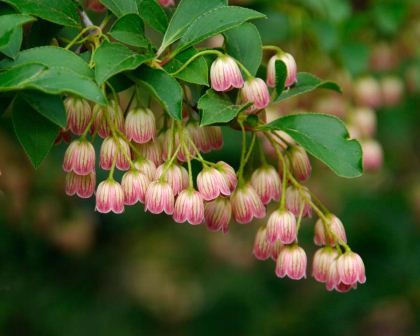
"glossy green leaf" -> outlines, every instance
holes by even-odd
[[[341,89],[337,83],[330,81],[323,81],[317,77],[309,73],[300,72],[297,76],[297,83],[291,88],[285,91],[280,95],[276,99],[274,102],[276,103],[289,98],[306,93],[310,92],[316,89],[326,89],[335,91],[341,93]]]
[[[262,59],[262,44],[260,35],[258,29],[252,23],[245,23],[240,26],[224,33],[227,53],[238,60],[249,70],[251,74],[255,76],[260,66]]]
[[[85,61],[74,53],[63,48],[51,46],[44,46],[42,47],[38,47],[25,50],[19,53],[15,60],[4,60],[0,62],[0,68],[9,68],[32,63],[36,63],[44,65],[48,67],[64,67],[82,76],[93,77],[93,72]]]
[[[146,87],[156,98],[163,106],[168,113],[176,120],[182,120],[182,108],[183,92],[181,87],[176,80],[164,71],[150,68],[148,67],[142,67],[132,74],[133,79]]]
[[[0,93],[0,116],[1,116],[7,111],[13,100],[15,96],[15,94],[11,92],[7,92],[5,93]]]
[[[112,27],[109,33],[113,38],[121,42],[135,47],[144,48],[148,47],[150,44],[149,40],[145,37],[144,32],[144,25],[143,21],[138,14],[127,14],[116,21]]]
[[[119,43],[112,43],[104,42],[97,50],[94,57],[95,65],[95,76],[97,83],[101,84],[114,75],[129,70],[133,70],[137,68],[142,64],[152,59],[153,57],[149,55],[138,54],[127,47]]]
[[[207,63],[204,57],[199,57],[191,63],[184,70],[174,76],[177,78],[190,83],[202,85],[208,85],[208,74],[209,72]],[[165,70],[169,73],[175,73],[179,69],[192,57],[197,53],[197,49],[191,48],[177,55],[172,61],[165,65]]]
[[[33,15],[54,23],[66,26],[80,26],[80,18],[78,12],[78,5],[76,1],[70,0],[1,0],[16,8],[20,12],[24,14]]]
[[[301,114],[289,115],[278,119],[262,127],[263,130],[281,130],[287,133],[311,154],[323,162],[335,172],[339,176],[350,178],[358,177],[362,175],[362,150],[360,145],[357,140],[350,140],[348,132],[343,122],[336,117],[329,115],[310,113],[308,114]]]
[[[13,37],[13,33],[16,28],[20,27],[24,24],[35,20],[36,19],[28,15],[14,14],[9,14],[5,15],[0,15],[0,49],[6,47],[11,41]]]
[[[189,0],[181,0],[176,10],[169,23],[169,25],[164,37],[160,51],[163,51],[168,46],[178,40],[187,29],[193,22],[196,19],[201,15],[210,10],[219,7],[226,6],[228,1],[226,0],[209,0],[205,1]]]
[[[277,95],[281,95],[285,87],[285,83],[287,78],[287,68],[286,64],[283,61],[279,60],[275,62],[276,76],[276,89]]]
[[[26,89],[35,89],[50,94],[71,93],[102,105],[106,104],[106,99],[102,92],[93,80],[87,77],[84,77],[64,67],[54,67],[48,68],[41,64],[25,64],[0,73],[0,91],[10,91]]]
[[[23,31],[22,27],[16,27],[12,32],[8,44],[0,48],[0,52],[7,56],[11,58],[15,58],[17,55],[21,47],[23,36]]]
[[[140,16],[144,21],[146,23],[151,27],[157,31],[163,33],[166,31],[168,24],[168,19],[166,14],[162,7],[158,4],[156,0],[137,0],[138,6],[138,12]]]
[[[132,0],[100,0],[101,3],[111,11],[114,15],[118,17],[118,18],[127,14],[134,13],[138,13],[138,10],[136,1]]]
[[[35,168],[39,167],[52,147],[60,129],[61,128],[38,113],[23,99],[18,98],[14,101],[12,119],[16,135],[24,150]]]
[[[198,103],[198,107],[201,112],[201,126],[204,126],[219,123],[227,123],[231,121],[241,112],[248,108],[251,104],[241,105],[235,105],[229,98],[226,94],[218,94],[210,88],[200,99]]]
[[[188,28],[183,35],[177,48],[178,52],[196,44],[208,38],[236,27],[247,21],[254,19],[264,18],[266,16],[254,10],[241,7],[229,6],[224,6],[213,9],[203,14],[194,21]]]
[[[25,91],[18,95],[21,98],[25,100],[33,109],[53,123],[62,128],[66,128],[66,114],[64,105],[63,101],[61,97],[57,95],[52,95],[41,92],[33,91]]]

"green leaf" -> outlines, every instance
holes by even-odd
[[[198,102],[198,107],[201,111],[201,121],[200,125],[203,126],[219,123],[227,123],[231,121],[241,112],[248,108],[251,104],[241,105],[236,105],[232,103],[232,102],[226,94],[218,94],[210,88],[200,99]]]
[[[25,64],[0,73],[0,91],[10,91],[26,89],[36,89],[51,94],[71,93],[87,99],[102,105],[106,104],[106,99],[99,88],[93,80],[87,77],[84,77],[64,67],[56,67],[48,68],[41,64]]]
[[[128,45],[141,48],[147,48],[150,44],[149,40],[145,37],[144,32],[144,24],[142,20],[138,14],[127,14],[116,21],[112,27],[109,33],[113,38]]]
[[[76,1],[70,0],[1,0],[16,8],[20,12],[24,14],[33,15],[54,23],[66,26],[80,26],[80,18],[78,12],[78,5]]]
[[[151,27],[157,31],[163,33],[166,31],[168,24],[168,19],[166,14],[162,7],[158,4],[156,0],[137,0],[138,8],[138,12],[140,16],[144,21],[146,23]]]
[[[0,52],[7,56],[11,58],[15,58],[17,55],[21,47],[23,36],[23,31],[22,27],[17,27],[12,31],[9,43],[1,48],[0,47]]]
[[[348,132],[343,122],[336,117],[329,115],[310,113],[308,114],[301,114],[289,115],[278,119],[262,127],[263,130],[281,130],[287,133],[311,154],[323,162],[335,172],[338,176],[350,178],[358,177],[362,175],[362,150],[360,145],[357,140],[350,140]]]
[[[174,76],[177,78],[190,83],[208,86],[208,72],[209,72],[207,63],[204,57],[199,57],[191,63],[184,70]],[[164,66],[165,70],[169,73],[175,73],[179,69],[192,57],[197,54],[197,50],[193,48],[190,48],[179,54],[167,64]]]
[[[228,0],[209,0],[205,1],[189,0],[181,0],[176,10],[169,23],[169,25],[164,37],[160,50],[161,52],[165,49],[171,44],[178,40],[187,29],[193,22],[197,18],[201,15],[210,10],[219,7],[227,5]]]
[[[110,10],[114,15],[118,17],[118,18],[127,14],[134,13],[138,13],[138,10],[136,1],[132,0],[100,0],[100,2]]]
[[[9,68],[31,63],[36,63],[44,65],[48,67],[64,67],[82,76],[93,77],[93,72],[85,61],[74,53],[63,48],[51,46],[44,46],[42,47],[38,47],[25,50],[19,53],[15,60],[4,60],[0,62],[0,68]]]
[[[302,72],[297,74],[297,83],[293,87],[288,90],[283,92],[280,96],[278,96],[274,102],[275,103],[279,102],[286,99],[299,95],[310,92],[316,89],[326,89],[335,91],[341,93],[341,88],[335,82],[329,81],[323,81],[317,77],[309,73]]]
[[[39,167],[52,147],[61,127],[56,125],[38,113],[25,101],[23,99],[17,98],[13,105],[13,110],[12,119],[16,135],[24,150],[35,168]]]
[[[213,9],[199,16],[189,27],[185,32],[181,39],[177,50],[178,52],[196,44],[208,38],[236,27],[247,21],[254,19],[264,18],[266,16],[254,10],[245,8],[232,6],[225,6]]]
[[[182,106],[183,92],[181,87],[176,80],[164,71],[150,68],[148,67],[142,67],[133,73],[133,79],[146,87],[156,98],[163,106],[168,113],[176,120],[182,120]]]
[[[20,27],[24,24],[35,20],[36,19],[28,15],[14,14],[10,14],[6,15],[0,15],[0,49],[6,47],[11,41],[13,37],[13,33],[16,28]]]
[[[260,35],[258,29],[252,23],[245,23],[240,26],[224,33],[227,53],[238,60],[249,70],[251,74],[255,76],[262,61],[262,44]]]
[[[59,96],[46,94],[42,92],[30,91],[25,91],[18,96],[23,99],[36,111],[43,116],[58,126],[62,128],[66,128],[66,114],[64,104],[62,98]]]
[[[8,109],[14,99],[15,95],[16,94],[10,93],[0,93],[0,116],[2,116]]]
[[[282,93],[285,87],[285,83],[287,78],[287,68],[286,64],[283,61],[279,60],[275,62],[276,76],[276,92],[279,97]]]
[[[114,75],[129,70],[133,70],[137,68],[142,64],[152,59],[154,56],[138,54],[127,47],[119,43],[112,43],[104,42],[97,50],[94,57],[95,63],[95,77],[98,84],[101,84]]]

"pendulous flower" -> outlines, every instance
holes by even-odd
[[[232,193],[231,192],[228,183],[224,176],[215,168],[210,167],[206,167],[197,175],[197,184],[198,190],[202,196],[205,201],[210,201],[215,199],[221,195],[228,196]]]
[[[145,198],[146,192],[150,182],[149,178],[144,174],[139,171],[135,170],[130,170],[123,175],[122,179],[121,184],[124,194],[124,201],[125,205],[133,205],[138,202],[145,203]]]
[[[105,213],[113,212],[117,214],[120,214],[124,212],[124,193],[122,188],[120,184],[112,179],[107,179],[109,180],[102,181],[98,186],[96,193],[96,209],[98,212]]]
[[[245,224],[251,222],[253,218],[264,218],[266,214],[266,210],[263,203],[254,189],[250,183],[240,186],[232,193],[231,200],[233,216],[235,221],[241,224]]]
[[[87,175],[95,171],[95,163],[96,161],[95,150],[93,146],[89,141],[85,140],[75,140],[70,144],[65,153],[64,158],[63,166],[63,170],[68,173],[73,172],[78,175]]]
[[[269,243],[272,244],[279,240],[283,244],[290,244],[294,242],[297,238],[297,225],[295,216],[290,211],[278,209],[271,214],[268,220],[267,227],[267,233],[266,238]]]
[[[287,276],[291,279],[295,280],[299,280],[306,277],[307,257],[305,251],[299,245],[294,244],[285,246],[281,249],[276,262],[276,267],[275,272],[278,277],[283,278]]]
[[[228,230],[228,226],[232,216],[232,209],[231,204],[229,199],[224,197],[219,197],[214,200],[210,202],[205,203],[204,215],[206,224],[210,231],[221,231],[225,234]]]
[[[268,204],[273,200],[277,201],[280,199],[281,187],[281,181],[279,175],[274,167],[270,165],[264,165],[254,171],[251,177],[251,183],[263,203],[264,204]]]
[[[346,243],[347,241],[345,229],[340,219],[333,214],[329,214],[325,216],[327,220],[324,224],[323,219],[319,218],[315,224],[314,233],[314,243],[319,246],[327,245],[328,244],[332,246],[336,245],[335,237]],[[333,235],[328,237],[325,231],[325,226],[327,226]]]
[[[258,78],[253,78],[245,81],[242,89],[241,90],[242,98],[244,102],[249,102],[254,104],[250,108],[250,112],[256,111],[264,109],[269,105],[270,101],[270,96],[267,85],[262,79]]]
[[[153,181],[148,187],[146,192],[145,201],[145,211],[148,211],[154,214],[159,214],[163,212],[169,215],[172,215],[174,210],[174,194],[170,184],[164,181]]]
[[[154,139],[156,134],[156,124],[155,117],[153,113],[150,109],[136,108],[130,110],[126,116],[125,125],[125,132],[129,141],[133,141],[137,143],[142,144],[146,143]]]
[[[179,194],[176,200],[174,209],[173,218],[177,223],[182,223],[186,221],[193,225],[198,225],[202,223],[204,219],[204,202],[201,194],[197,191],[191,188],[184,190]]]
[[[239,67],[236,62],[232,57],[225,55],[219,57],[212,63],[210,71],[211,84],[212,88],[216,91],[227,91],[233,88],[240,88],[244,85],[244,81]]]
[[[276,85],[276,70],[275,65],[276,61],[282,61],[286,66],[287,71],[287,75],[285,83],[285,87],[289,87],[293,85],[297,80],[297,67],[296,62],[294,58],[291,54],[282,52],[272,56],[268,63],[267,68],[267,85],[274,88]]]
[[[92,112],[91,108],[89,104],[86,100],[74,97],[68,97],[64,103],[66,108],[66,112],[67,128],[74,134],[78,135],[82,135],[86,130],[92,118]]]

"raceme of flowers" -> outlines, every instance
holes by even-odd
[[[268,63],[266,80],[252,77],[237,60],[218,51],[210,69],[211,87],[220,93],[238,89],[241,103],[249,103],[249,107],[237,117],[237,124],[243,134],[240,165],[238,171],[224,161],[210,162],[201,155],[223,147],[222,129],[218,126],[199,126],[199,114],[193,108],[185,110],[183,121],[176,121],[159,111],[153,111],[143,104],[136,89],[125,112],[121,108],[118,95],[113,95],[107,106],[91,105],[85,100],[74,97],[67,97],[65,103],[67,114],[67,129],[61,136],[71,133],[77,137],[69,145],[65,153],[63,167],[66,174],[66,193],[70,196],[76,195],[82,198],[96,197],[96,211],[103,213],[122,213],[126,207],[142,203],[146,211],[155,214],[164,213],[172,217],[175,222],[195,225],[206,224],[209,230],[227,232],[231,221],[241,224],[249,224],[254,218],[261,219],[266,218],[266,223],[256,234],[253,252],[257,259],[264,260],[271,258],[276,262],[275,273],[279,278],[288,277],[296,280],[307,277],[307,254],[297,241],[302,219],[316,214],[319,218],[315,225],[314,243],[320,247],[313,257],[312,274],[317,281],[325,283],[328,290],[347,291],[366,281],[363,260],[348,247],[345,230],[341,221],[327,210],[302,183],[311,176],[311,165],[306,151],[282,131],[266,132],[245,124],[249,115],[257,115],[270,104],[269,88],[276,85],[275,61],[282,60],[287,67],[286,89],[296,83],[297,66],[293,56],[278,49]],[[276,154],[279,162],[274,165],[267,161],[264,150],[268,145]],[[260,167],[250,172],[248,163],[255,153],[260,154]],[[109,171],[108,178],[97,183],[97,166],[104,171]],[[198,161],[202,168],[196,177],[192,173],[192,160]],[[92,141],[99,136],[102,140],[100,151],[96,153]],[[273,202],[278,204],[277,209],[267,217],[267,205]],[[115,170],[123,171],[122,179],[117,182]]]

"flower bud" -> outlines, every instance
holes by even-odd
[[[133,141],[140,144],[143,144],[148,142],[155,138],[156,132],[156,124],[155,117],[152,111],[149,109],[136,108],[129,111],[126,117],[125,124],[125,130],[127,137],[128,141]]]
[[[327,222],[323,224],[323,221],[320,217],[315,224],[314,233],[314,243],[319,246],[327,245],[327,243],[333,247],[337,242],[335,240],[334,235],[339,239],[346,243],[347,239],[345,229],[340,219],[332,214],[326,215]],[[333,236],[327,237],[325,232],[325,228],[325,224],[329,229],[332,232]]]
[[[272,244],[277,241],[279,241],[283,244],[290,244],[294,242],[297,238],[297,228],[296,219],[294,215],[290,211],[278,209],[271,214],[268,220],[267,227],[267,231],[266,238],[268,243]]]
[[[337,250],[327,246],[317,250],[313,258],[312,272],[312,276],[319,282],[326,282],[329,269],[331,265],[335,260],[338,256]]]
[[[138,145],[136,147],[139,153],[145,158],[151,161],[156,165],[154,166],[159,166],[163,161],[162,154],[162,150],[161,146],[159,142],[155,140],[144,144]]]
[[[155,180],[156,172],[156,166],[153,162],[153,161],[146,159],[140,159],[136,161],[134,165],[136,170],[137,170],[146,175],[150,181],[151,181]]]
[[[253,172],[251,179],[251,183],[261,200],[265,205],[269,203],[273,200],[278,201],[280,198],[281,185],[281,181],[279,176],[276,170],[273,166],[269,165],[264,165]]]
[[[206,126],[208,127],[204,127],[204,131],[208,140],[211,149],[216,150],[218,150],[222,148],[224,142],[223,139],[222,131],[221,127],[217,126]]]
[[[209,152],[212,148],[209,137],[207,135],[206,127],[200,127],[197,122],[191,122],[186,126],[187,130],[191,137],[194,143],[201,152],[205,153]]]
[[[123,175],[121,183],[122,188],[124,192],[124,201],[125,205],[133,205],[139,202],[144,203],[145,199],[145,195],[150,182],[149,178],[144,174],[139,171],[134,170],[130,170]]]
[[[376,140],[370,139],[372,140],[366,140],[361,143],[362,148],[363,152],[363,167],[365,171],[370,172],[376,172],[382,167],[383,163],[383,151],[381,146]]]
[[[100,154],[100,167],[105,170],[111,170],[115,161],[115,166],[120,170],[128,170],[130,167],[130,162],[131,154],[129,144],[119,137],[106,137],[101,145]]]
[[[95,117],[94,128],[98,133],[100,137],[105,138],[113,135],[111,129],[115,127],[122,132],[124,131],[124,118],[123,113],[118,103],[114,101],[111,101],[110,104],[105,107],[99,105],[95,105],[93,109],[93,114]]]
[[[358,105],[370,107],[375,108],[379,107],[382,103],[381,90],[380,86],[377,80],[372,77],[366,77],[360,79],[355,82],[354,87],[354,97]]]
[[[90,198],[94,194],[96,183],[96,176],[95,172],[92,172],[87,175],[78,175],[72,172],[71,172],[66,175],[65,191],[68,196],[76,195],[81,198]]]
[[[151,183],[147,189],[145,199],[145,211],[149,211],[154,214],[158,214],[164,212],[169,215],[172,215],[174,210],[174,194],[170,184],[164,181],[156,181]]]
[[[179,165],[175,164],[171,164],[169,167],[166,162],[158,167],[156,171],[155,180],[159,180],[160,179],[167,182],[171,187],[175,196],[179,194],[185,187],[185,183],[183,173]]]
[[[347,252],[333,261],[328,270],[326,284],[326,288],[330,291],[335,290],[339,292],[347,292],[353,288],[357,288],[357,282],[363,284],[366,280],[364,263],[363,262],[359,255],[353,252]]]
[[[308,156],[304,148],[299,146],[292,146],[289,152],[291,165],[293,170],[293,175],[301,181],[305,181],[310,177],[312,168],[311,169],[311,164]]]
[[[205,204],[204,215],[207,226],[210,231],[221,231],[225,234],[228,230],[228,226],[231,219],[232,213],[232,209],[231,204],[229,199],[224,197],[219,197],[214,200]]]
[[[360,107],[353,110],[350,116],[350,126],[355,128],[357,136],[353,136],[353,138],[357,138],[361,137],[365,138],[367,137],[371,137],[375,134],[376,130],[376,124],[377,119],[375,111],[367,107]]]
[[[309,192],[307,188],[303,187],[299,189],[293,186],[289,186],[286,191],[286,205],[287,209],[293,213],[298,218],[302,210],[302,217],[312,217],[312,209],[310,203],[307,201],[311,199]]]
[[[228,196],[231,194],[228,183],[224,176],[215,168],[206,167],[197,175],[197,185],[198,189],[204,200],[210,201],[215,199],[221,195]]]
[[[289,245],[283,247],[280,252],[277,259],[275,273],[279,278],[283,278],[287,276],[291,279],[295,280],[299,280],[306,277],[307,257],[305,251],[299,246],[295,244]]]
[[[387,76],[381,80],[381,88],[382,92],[383,102],[385,106],[393,106],[399,104],[401,101],[404,89],[402,80],[400,78],[393,76]]]
[[[85,140],[75,140],[70,144],[65,153],[64,158],[63,166],[63,170],[68,173],[73,172],[78,175],[87,175],[95,171],[95,163],[96,159],[95,154],[95,150],[92,144]]]
[[[174,211],[173,215],[173,219],[178,223],[182,223],[186,221],[193,225],[197,225],[202,223],[204,219],[204,204],[203,199],[199,192],[191,188],[182,191],[176,199]]]
[[[227,163],[223,161],[219,161],[218,163],[217,161],[216,167],[222,174],[226,180],[231,191],[232,191],[236,188],[237,184],[237,178],[235,170],[228,164]]]
[[[254,255],[256,259],[261,260],[266,260],[270,257],[271,253],[271,247],[269,243],[267,242],[266,237],[266,228],[264,227],[260,227],[256,234],[254,243],[253,252]]]
[[[276,61],[281,61],[286,64],[287,71],[287,75],[285,83],[285,87],[289,87],[293,85],[297,80],[297,67],[296,62],[294,58],[291,54],[287,53],[279,53],[270,58],[267,67],[267,86],[274,88],[276,85],[276,72],[275,65]]]
[[[241,88],[244,84],[243,78],[239,67],[234,59],[229,56],[225,55],[219,57],[212,63],[210,71],[211,84],[212,88],[216,91],[227,91],[233,88]]]
[[[78,135],[82,135],[85,131],[89,124],[92,118],[92,113],[91,108],[89,104],[86,100],[78,98],[72,97],[68,97],[65,101],[67,125],[68,129],[74,134]]]
[[[98,186],[96,193],[96,209],[98,212],[105,213],[113,212],[119,214],[124,212],[124,193],[122,188],[120,184],[112,179],[107,179],[109,180],[102,181]]]
[[[175,5],[175,0],[158,0],[160,5],[164,7],[176,6]]]
[[[250,112],[265,109],[269,105],[270,101],[270,95],[266,83],[262,79],[258,78],[254,78],[246,80],[241,92],[244,102],[249,102],[254,104],[250,108]]]
[[[237,223],[244,224],[251,222],[253,218],[264,218],[266,214],[266,210],[261,200],[251,184],[246,184],[246,185],[238,187],[233,193],[231,197],[232,210],[234,219]]]

